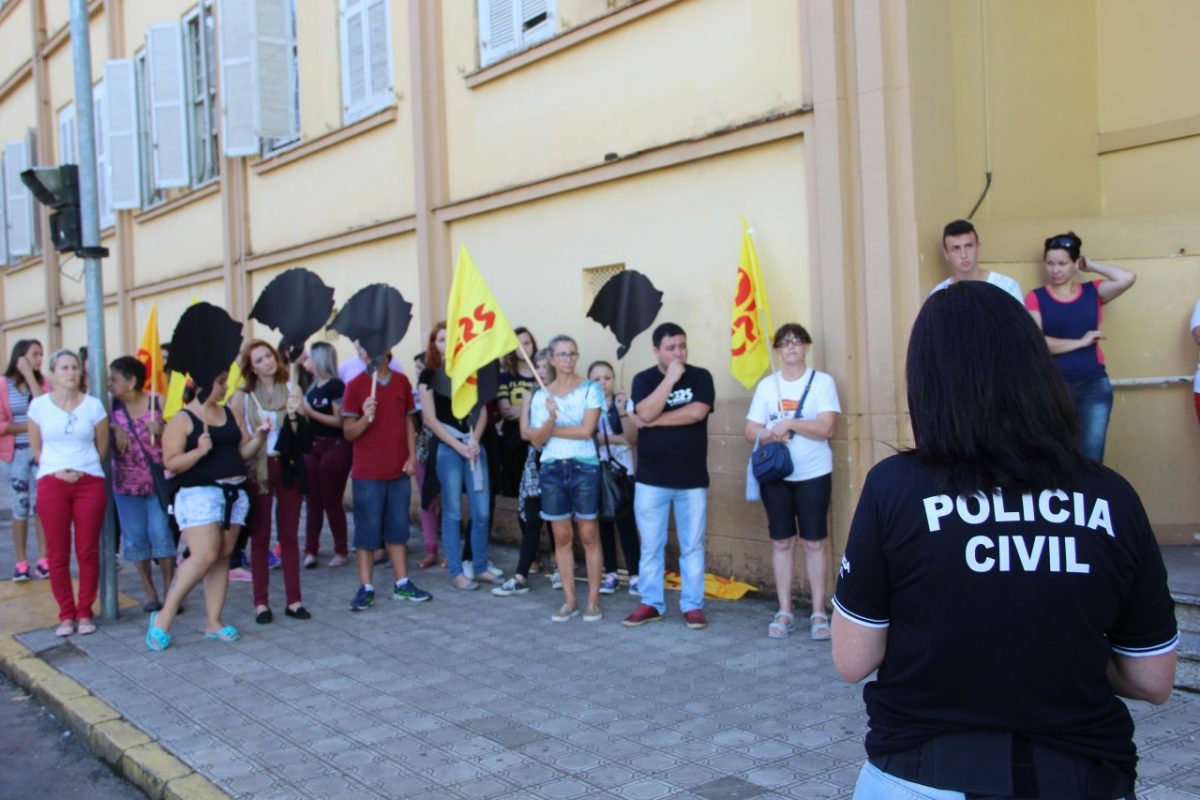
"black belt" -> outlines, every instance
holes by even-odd
[[[991,800],[1001,798],[1079,798],[1089,800],[1136,800],[1132,776],[1113,764],[1073,755],[1032,742],[1023,737],[1000,731],[976,731],[939,736],[915,748],[900,753],[869,757],[869,763],[884,772],[904,780],[930,787],[964,792],[972,800]]]

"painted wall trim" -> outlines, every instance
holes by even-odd
[[[47,58],[59,48],[70,41],[70,25],[69,22],[57,31],[49,35],[42,47],[42,55]],[[101,11],[106,0],[90,0],[88,7],[89,20]]]
[[[145,297],[212,282],[223,278],[223,266],[216,266],[207,269],[178,276],[159,281],[130,288],[128,294],[132,301]]]
[[[444,223],[531,202],[555,195],[762,145],[803,135],[808,129],[809,109],[797,109],[696,138],[669,143],[603,163],[499,191],[450,203],[435,210],[436,217]]]
[[[28,256],[18,263],[5,266],[3,270],[3,275],[10,275],[18,273],[37,265],[41,264],[43,260],[42,254],[37,254]]]
[[[60,321],[62,316],[86,312],[86,301],[81,301],[72,304],[59,306],[57,312]],[[104,307],[113,307],[119,305],[119,299],[116,293],[104,295]]]
[[[310,140],[279,151],[266,158],[251,162],[251,169],[256,175],[266,174],[299,160],[327,149],[366,132],[395,121],[398,115],[397,106],[392,106],[377,113],[351,124],[329,132]]]
[[[13,0],[13,2],[8,2],[1,6],[0,7],[0,22],[1,24],[14,9],[21,4],[22,0]]]
[[[31,58],[23,63],[13,74],[0,85],[0,101],[3,101],[6,97],[23,83],[27,79],[31,77],[33,72],[33,59]]]
[[[175,198],[146,210],[134,213],[133,218],[134,222],[141,224],[159,218],[199,200],[219,193],[221,184],[217,181],[212,181],[197,189],[190,191]]]
[[[662,10],[684,0],[640,0],[573,28],[531,48],[515,54],[496,63],[467,74],[464,79],[467,88],[474,88],[499,78],[587,41]]]
[[[39,312],[34,314],[28,315],[10,320],[6,320],[0,324],[0,329],[5,331],[38,323],[45,323],[47,312]]]
[[[368,226],[261,254],[247,257],[244,262],[247,273],[298,260],[327,253],[416,231],[415,217],[410,215],[404,217]]]
[[[1097,139],[1097,152],[1101,155],[1139,147],[1153,145],[1200,135],[1200,114],[1188,117],[1175,119],[1139,127],[1099,133]]]

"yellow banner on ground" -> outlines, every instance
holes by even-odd
[[[146,372],[146,377],[142,391],[161,396],[167,391],[167,385],[162,356],[157,317],[157,304],[151,310],[135,357],[144,365]]]
[[[459,418],[465,418],[478,401],[478,394],[475,374],[478,369],[516,349],[520,345],[516,334],[499,307],[495,298],[464,245],[460,251],[450,292],[447,313],[447,337],[445,357],[445,371],[451,381],[452,397],[452,413]]]
[[[758,592],[758,587],[730,578],[705,573],[705,598],[712,599],[740,600],[749,592]],[[681,590],[682,586],[681,576],[677,573],[668,571],[664,573],[664,589]]]
[[[731,333],[731,373],[746,389],[752,389],[757,381],[770,366],[770,339],[773,328],[763,277],[750,227],[743,216],[743,230],[732,312]]]

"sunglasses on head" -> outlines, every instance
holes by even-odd
[[[1067,236],[1059,236],[1050,240],[1049,245],[1049,249],[1061,249],[1070,250],[1077,246],[1077,240],[1075,237]]]

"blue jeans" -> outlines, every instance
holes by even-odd
[[[475,469],[481,476],[481,489],[475,489],[475,480],[470,463],[444,442],[438,442],[436,470],[439,483],[442,509],[441,536],[443,549],[451,578],[462,576],[462,546],[460,532],[462,513],[462,492],[466,491],[470,506],[471,520],[470,539],[475,573],[479,574],[487,570],[488,554],[489,504],[490,498],[486,452],[481,449],[477,457]]]
[[[154,559],[175,558],[176,549],[168,518],[161,506],[156,495],[134,496],[114,492],[113,496],[121,527],[123,554],[125,561],[136,562]]]
[[[931,800],[964,800],[965,796],[963,792],[934,788],[901,779],[880,770],[869,763],[865,763],[856,785],[853,800],[917,800],[922,797]]]
[[[598,519],[600,483],[599,465],[587,463],[573,458],[543,462],[539,469],[539,484],[541,495],[541,518],[550,522],[570,519],[585,520],[594,520]]]
[[[1084,455],[1097,461],[1103,461],[1107,429],[1113,403],[1113,394],[1110,382],[1107,376],[1085,381],[1068,381],[1068,386],[1076,407],[1080,428],[1080,448]]]
[[[354,532],[354,545],[356,549],[379,550],[384,544],[405,545],[410,537],[409,520],[409,511],[411,492],[411,482],[408,475],[402,475],[398,478],[388,480],[352,479]]]
[[[707,488],[675,489],[653,486],[638,482],[635,487],[634,510],[641,539],[639,586],[643,603],[654,607],[660,614],[665,613],[664,590],[665,549],[670,509],[674,504],[677,535],[680,547],[680,571],[682,582],[680,609],[685,612],[703,607],[705,583],[704,539],[706,528]]]

